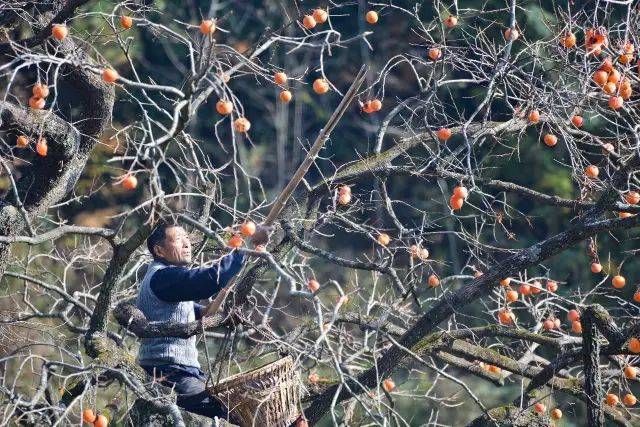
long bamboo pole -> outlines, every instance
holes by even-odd
[[[268,227],[273,225],[287,202],[304,176],[315,160],[318,154],[331,134],[340,119],[344,114],[348,107],[355,97],[366,76],[366,65],[363,65],[360,69],[353,82],[338,106],[329,119],[325,127],[322,128],[310,150],[288,183],[275,200],[265,220],[262,225]],[[212,316],[216,314],[229,292],[235,284],[235,279],[234,277],[224,289],[220,291],[216,297],[205,309],[203,316]]]

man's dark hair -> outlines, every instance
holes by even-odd
[[[180,226],[178,224],[165,222],[159,222],[156,226],[151,233],[147,239],[147,246],[149,251],[155,260],[158,258],[153,249],[157,245],[161,246],[165,243],[167,229]]]

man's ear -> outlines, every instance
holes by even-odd
[[[153,248],[154,253],[155,257],[164,257],[163,250],[163,248],[159,245],[154,245]]]

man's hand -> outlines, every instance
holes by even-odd
[[[221,290],[216,296],[213,301],[210,302],[203,310],[201,316],[202,318],[215,316],[218,311],[220,307],[223,303],[228,293],[233,287],[235,283],[231,283]]]
[[[215,298],[202,312],[202,317],[210,317],[215,315],[219,310],[227,295],[233,288],[235,284],[235,279],[232,279],[218,294]],[[266,245],[269,241],[269,239],[274,230],[273,226],[256,225],[256,232],[248,240],[254,247],[261,245]]]
[[[273,226],[256,225],[256,231],[250,239],[250,241],[253,246],[264,245],[268,244],[270,237],[274,230]]]

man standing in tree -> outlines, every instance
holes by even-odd
[[[244,262],[244,255],[236,251],[223,257],[220,262],[209,268],[189,268],[192,259],[191,242],[185,230],[181,226],[162,223],[157,226],[147,240],[147,246],[154,259],[141,282],[136,304],[150,322],[165,322],[188,323],[200,318],[206,308],[194,301],[206,299],[218,294],[240,270]],[[147,373],[161,380],[162,384],[173,388],[177,394],[177,405],[188,411],[210,417],[228,418],[227,410],[215,399],[211,397],[205,388],[205,375],[200,369],[196,344],[196,335],[186,339],[169,337],[147,338],[141,339],[138,361]],[[254,246],[262,245],[268,242],[270,228],[259,226],[250,241]]]

